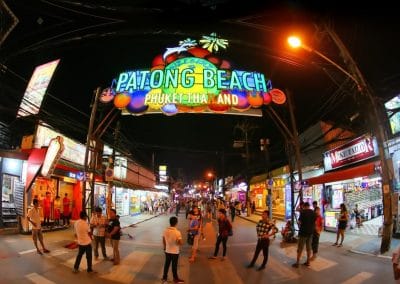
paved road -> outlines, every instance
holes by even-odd
[[[320,257],[315,260],[309,268],[304,266],[297,269],[290,267],[295,260],[296,250],[296,245],[281,246],[279,237],[272,242],[269,261],[265,270],[260,272],[246,267],[255,247],[255,224],[246,220],[238,218],[234,223],[234,236],[228,240],[228,259],[224,261],[218,260],[209,260],[208,256],[212,254],[215,240],[215,224],[208,224],[205,232],[207,240],[201,241],[199,254],[196,262],[192,264],[188,263],[189,249],[188,245],[183,246],[178,268],[180,275],[187,283],[196,284],[212,283],[219,284],[226,283],[232,284],[291,283],[344,283],[348,284],[367,283],[393,283],[390,259],[351,253],[348,247],[339,248],[331,246],[331,242],[322,241]],[[121,244],[121,254],[122,260],[120,266],[113,266],[111,262],[100,260],[94,263],[94,269],[99,272],[94,275],[88,275],[84,269],[86,260],[82,259],[81,272],[77,274],[72,274],[72,267],[77,251],[65,248],[63,246],[73,240],[73,235],[71,230],[52,232],[45,234],[46,242],[51,250],[50,254],[41,256],[36,253],[29,235],[0,236],[0,283],[36,283],[40,284],[63,283],[134,283],[142,284],[160,283],[164,258],[160,237],[164,228],[168,225],[168,216],[163,215],[139,224],[133,228],[125,228]],[[183,213],[179,217],[179,229],[184,232],[187,224]],[[107,246],[110,256],[112,249]],[[133,236],[132,240],[128,235]]]

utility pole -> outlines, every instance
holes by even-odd
[[[82,210],[88,210],[87,205],[86,196],[88,192],[89,192],[89,196],[93,195],[92,181],[94,181],[95,170],[94,166],[95,152],[95,148],[93,136],[93,131],[97,109],[99,98],[101,93],[101,89],[102,88],[98,87],[95,92],[94,99],[92,104],[92,108],[87,135],[86,144],[84,163],[84,168],[85,174],[83,186],[82,201]],[[89,190],[88,190],[87,186],[89,183]],[[89,181],[86,180],[89,179]],[[89,156],[90,153],[90,157]],[[90,162],[89,159],[90,158]]]
[[[387,139],[384,131],[385,127],[382,123],[373,91],[369,85],[346,47],[336,33],[326,25],[325,29],[338,48],[343,59],[349,70],[351,77],[356,84],[359,92],[367,99],[372,110],[372,116],[369,117],[372,128],[377,140],[382,173],[382,193],[383,203],[384,219],[382,239],[380,249],[381,253],[387,252],[390,248],[393,222],[391,195],[393,191],[392,179],[393,175],[390,171],[391,168],[388,164],[385,153],[386,152],[384,144]]]
[[[249,169],[250,159],[249,144],[249,140],[248,133],[252,130],[258,127],[253,125],[248,121],[243,121],[245,122],[240,123],[235,126],[235,128],[242,130],[241,131],[244,135],[245,150],[246,174],[245,173],[246,179],[247,188],[246,195],[246,200],[247,216],[250,216],[251,207],[250,204],[250,195],[249,197],[250,191],[250,184]]]
[[[270,168],[270,159],[269,150],[270,140],[267,138],[264,138],[260,139],[260,148],[262,152],[264,152],[265,157],[266,169],[267,177],[266,182],[266,186],[268,194],[267,196],[266,203],[268,207],[269,215],[269,219],[273,220],[272,219],[272,184],[270,184],[271,177]]]
[[[286,150],[288,161],[289,168],[290,172],[291,196],[291,224],[293,232],[295,228],[294,225],[296,204],[294,198],[295,189],[294,174],[294,169],[293,160],[295,160],[298,174],[298,182],[300,183],[299,192],[299,200],[302,201],[303,194],[301,185],[302,179],[301,153],[296,122],[292,103],[291,92],[286,89],[286,93],[288,108],[290,114],[291,126],[290,130],[287,125],[270,105],[266,110],[263,110],[263,116],[267,113],[270,115],[271,119],[275,122],[282,134],[285,138],[286,142]]]

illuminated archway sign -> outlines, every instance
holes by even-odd
[[[247,115],[259,115],[251,109],[273,102],[279,104],[285,103],[286,97],[282,91],[272,88],[271,81],[266,79],[262,73],[231,69],[231,63],[217,56],[212,53],[221,48],[226,48],[228,44],[227,40],[217,38],[214,32],[209,36],[204,36],[199,42],[203,44],[200,48],[195,40],[187,39],[180,42],[178,47],[168,48],[164,53],[157,56],[153,59],[151,70],[132,70],[120,73],[118,78],[114,79],[110,88],[105,90],[100,98],[101,102],[109,102],[113,100],[116,107],[122,110],[124,114],[140,115],[146,113],[162,112],[167,115],[191,112],[236,113]]]

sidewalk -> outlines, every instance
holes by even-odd
[[[347,230],[345,234],[344,245],[351,252],[361,254],[369,255],[391,259],[393,251],[400,245],[400,239],[391,238],[390,250],[382,254],[380,253],[381,239],[378,234],[374,235],[366,235],[360,234],[358,230],[354,229],[355,230]],[[334,243],[336,240],[336,233],[332,232],[324,231],[321,235],[320,242],[327,242]],[[258,223],[262,216],[255,214],[250,215],[252,216],[248,216],[244,215],[238,215],[236,216],[247,220],[254,223]],[[285,221],[277,220],[277,226],[281,231],[281,228],[285,226]],[[368,224],[366,224],[366,228],[368,228]]]
[[[154,218],[158,217],[161,214],[137,214],[139,215],[131,216],[121,216],[120,219],[120,224],[122,229],[127,227],[131,227],[135,226],[135,225]]]

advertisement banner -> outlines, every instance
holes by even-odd
[[[332,150],[324,153],[324,163],[325,171],[327,171],[342,167],[351,164],[378,156],[379,152],[376,138],[368,135],[364,135],[346,144]]]

